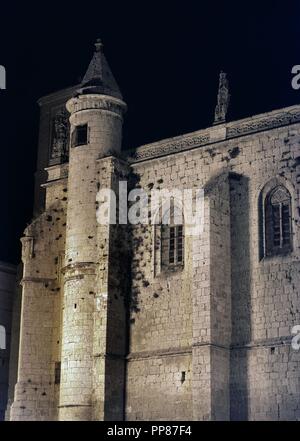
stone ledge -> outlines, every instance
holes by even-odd
[[[132,353],[126,356],[127,361],[132,361],[136,360],[153,358],[162,357],[174,356],[181,355],[185,355],[192,354],[192,348],[190,347],[187,347],[183,348],[172,348],[168,350],[157,350],[141,352]]]

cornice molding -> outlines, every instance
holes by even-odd
[[[148,160],[204,146],[213,144],[224,141],[258,133],[269,130],[291,125],[296,123],[300,123],[300,105],[297,105],[267,113],[254,116],[222,125],[224,136],[216,137],[217,131],[220,130],[220,126],[215,126],[191,133],[141,146],[135,149],[124,151],[123,157],[132,163]]]

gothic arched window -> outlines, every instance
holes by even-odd
[[[280,255],[289,253],[292,249],[292,236],[291,213],[291,196],[288,190],[284,186],[280,185],[270,191],[266,196],[264,205],[265,221],[265,256],[271,256]]]

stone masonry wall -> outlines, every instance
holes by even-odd
[[[234,346],[231,358],[231,419],[239,418],[238,412],[248,419],[297,419],[299,410],[299,376],[294,368],[299,366],[299,354],[290,350],[291,328],[300,323],[299,308],[299,226],[299,144],[300,125],[296,124],[221,142],[189,151],[134,164],[135,173],[139,175],[141,187],[151,185],[176,188],[204,187],[215,175],[231,173],[231,241],[232,327],[231,342]],[[138,286],[137,294],[140,310],[133,314],[131,326],[130,354],[140,353],[140,358],[150,352],[157,357],[158,350],[168,351],[172,347],[185,345],[187,351],[191,350],[190,292],[181,288],[185,272],[189,270],[188,261],[182,274],[168,275],[164,284],[151,273],[151,254],[147,247],[151,247],[151,233],[149,229],[143,233],[137,232],[136,237],[142,239],[140,244],[134,246],[133,252],[138,268],[143,265],[141,277],[134,277],[133,284]],[[274,178],[283,183],[290,189],[293,200],[293,228],[294,251],[290,256],[260,260],[260,217],[259,196],[265,185]],[[141,402],[133,379],[144,377],[137,360],[132,362],[129,354],[127,393],[127,418],[151,418],[152,414],[170,417],[169,410],[158,400]],[[169,406],[181,403],[180,391],[176,392],[170,380],[167,388],[174,393]],[[150,394],[162,380],[159,375],[147,389]],[[212,277],[217,277],[221,268],[214,264],[211,268]],[[272,357],[261,358],[259,350],[266,354],[272,350]],[[150,372],[144,360],[145,382]],[[283,351],[285,346],[287,353],[276,358],[277,351]],[[170,321],[171,317],[176,326],[168,323],[167,327],[159,325]],[[210,374],[212,382],[218,361]],[[158,298],[152,297],[159,287]],[[212,318],[218,311],[212,308]],[[150,284],[143,287],[142,279]],[[176,356],[172,361],[176,367]],[[216,329],[216,321],[211,330]],[[229,324],[226,332],[231,332]]]
[[[88,158],[78,150],[70,171],[67,164],[48,168],[48,182],[46,186],[46,211],[27,228],[23,242],[23,259],[24,263],[21,339],[18,380],[10,419],[59,419],[193,420],[276,420],[299,419],[300,373],[300,354],[291,349],[291,328],[300,323],[299,274],[299,247],[300,123],[291,124],[283,116],[276,129],[267,124],[268,116],[260,118],[265,122],[256,132],[243,131],[245,122],[237,122],[206,129],[194,146],[191,133],[178,140],[163,140],[170,152],[154,159],[156,147],[149,145],[138,149],[134,158],[125,156],[131,163],[131,173],[126,163],[111,156],[108,149],[121,139],[121,125],[113,130],[115,122],[107,115],[100,124],[96,109],[91,114],[91,127],[96,129],[92,155]],[[105,227],[96,224],[96,193],[102,187],[117,188],[119,181],[129,177],[132,186],[141,187],[150,193],[151,189],[205,189],[204,231],[199,238],[185,237],[184,267],[170,272],[160,271],[153,226],[134,226],[126,230],[123,226]],[[293,252],[287,256],[268,258],[262,256],[261,196],[274,184],[284,184],[292,195]],[[63,365],[62,385],[55,382],[55,368],[61,361]],[[75,123],[84,123],[85,112],[75,114]],[[65,245],[66,215],[68,209],[68,246]],[[100,147],[110,157],[102,158],[95,153]],[[186,140],[189,148],[175,149]],[[62,361],[61,356],[62,332],[64,341]],[[67,269],[61,274],[64,258]],[[85,410],[74,408],[84,404]]]
[[[60,198],[27,228],[22,239],[22,259],[24,265],[22,283],[22,299],[19,360],[18,379],[15,389],[14,400],[10,412],[10,418],[14,420],[52,420],[57,418],[58,392],[59,385],[55,378],[56,365],[60,362],[60,350],[61,344],[60,331],[61,327],[62,283],[60,275],[61,263],[61,257],[65,247],[65,192],[61,191]]]

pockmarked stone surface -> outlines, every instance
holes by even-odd
[[[35,193],[35,214],[22,239],[23,252],[22,297],[19,358],[11,358],[11,372],[18,366],[18,376],[11,375],[9,404],[6,418],[17,420],[300,420],[300,354],[291,347],[292,327],[300,324],[299,200],[300,180],[300,106],[294,106],[232,122],[226,122],[229,94],[226,76],[222,74],[214,124],[209,128],[121,152],[123,121],[126,105],[103,54],[102,44],[98,41],[94,56],[82,84],[47,96],[40,100],[41,114],[38,160]],[[98,190],[107,188],[114,190],[118,197],[119,181],[128,181],[128,189],[142,188],[149,192],[153,189],[204,189],[204,228],[199,236],[182,235],[179,243],[177,230],[164,234],[158,225],[102,225],[97,222]],[[277,188],[284,188],[285,199],[281,201],[270,197]],[[178,260],[179,249],[185,254]],[[68,111],[69,123],[64,118]]]

